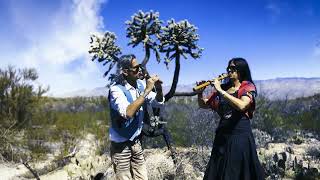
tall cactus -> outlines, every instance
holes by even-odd
[[[130,38],[129,46],[135,47],[140,44],[143,44],[145,55],[142,64],[146,71],[146,66],[150,58],[150,51],[153,50],[156,56],[156,60],[160,63],[161,59],[159,52],[165,53],[165,59],[164,63],[168,66],[171,61],[175,59],[175,68],[172,85],[169,92],[165,96],[165,100],[167,101],[175,95],[195,95],[195,92],[175,94],[175,92],[178,82],[180,70],[180,56],[182,56],[186,59],[188,55],[195,59],[200,58],[203,49],[198,47],[197,43],[199,39],[199,36],[196,32],[197,28],[186,20],[176,23],[172,18],[165,27],[161,25],[163,23],[159,18],[159,13],[151,11],[146,13],[139,11],[138,13],[134,14],[130,20],[125,22],[127,26],[127,37]],[[92,61],[96,59],[100,62],[104,62],[103,65],[110,64],[108,69],[104,74],[106,77],[110,71],[119,59],[118,57],[121,53],[120,48],[115,43],[116,37],[114,33],[106,32],[102,38],[96,35],[91,35],[91,44],[89,53],[93,54]],[[175,152],[168,132],[165,126],[162,126],[163,133],[162,134],[172,154],[171,154],[174,161],[176,164]],[[112,83],[117,76],[117,73],[110,75],[109,79]],[[159,116],[160,112],[160,109],[153,109],[154,115]]]
[[[165,100],[167,101],[175,95],[195,95],[195,93],[175,93],[178,82],[180,70],[180,57],[183,56],[186,60],[188,55],[195,59],[199,58],[201,56],[203,49],[198,46],[199,35],[197,33],[197,28],[186,20],[181,21],[176,23],[174,19],[171,19],[166,26],[162,26],[163,22],[159,18],[159,13],[151,11],[147,12],[139,11],[132,16],[130,20],[125,22],[126,25],[127,37],[130,38],[129,46],[135,47],[140,44],[143,45],[145,52],[145,56],[142,62],[143,67],[147,70],[146,66],[150,58],[150,51],[153,50],[157,60],[160,64],[161,59],[160,52],[165,54],[164,62],[167,67],[172,60],[175,60],[175,69],[172,84],[169,92],[165,96]],[[106,32],[103,37],[96,35],[91,36],[90,48],[89,53],[93,54],[92,61],[97,60],[105,63],[102,65],[110,64],[108,69],[104,74],[106,77],[118,60],[118,57],[121,53],[120,47],[115,44],[116,37],[114,33]],[[113,79],[111,75],[109,79]]]
[[[197,28],[186,20],[181,21],[176,23],[174,19],[171,19],[166,26],[162,28],[163,32],[159,37],[160,43],[159,47],[159,51],[166,54],[165,59],[165,63],[167,66],[175,58],[175,68],[174,75],[171,87],[169,92],[165,96],[166,101],[170,99],[170,98],[174,96],[178,81],[180,70],[180,60],[181,54],[186,60],[189,54],[192,58],[196,59],[200,57],[202,53],[203,49],[198,47],[197,43],[199,39],[199,35],[196,32]]]

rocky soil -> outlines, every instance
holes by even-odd
[[[269,143],[265,143],[257,149],[259,157],[268,175],[268,179],[298,179],[302,177],[311,177],[308,179],[320,179],[319,173],[320,167],[320,141],[315,138],[303,138],[291,137],[284,143],[272,143],[272,138],[268,139]],[[40,175],[40,179],[57,179],[61,180],[68,179],[114,179],[114,175],[109,154],[107,152],[101,155],[97,155],[97,142],[94,136],[89,134],[83,139],[78,142],[72,154],[63,161],[58,161],[50,155],[47,160],[43,162],[33,163],[29,165]],[[150,180],[167,179],[182,179],[191,180],[202,179],[204,174],[205,168],[210,156],[210,148],[192,147],[188,148],[177,148],[177,156],[178,162],[175,166],[170,156],[170,152],[166,148],[152,149],[145,149],[145,156]],[[24,165],[20,164],[0,163],[0,179],[32,179],[34,177]],[[257,143],[264,142],[263,139],[256,139]],[[266,134],[262,133],[266,138],[270,138]],[[253,132],[256,134],[262,132]]]

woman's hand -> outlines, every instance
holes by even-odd
[[[221,92],[222,90],[221,86],[221,82],[222,81],[218,80],[218,78],[215,78],[212,83],[215,88],[218,92]]]
[[[198,86],[202,84],[206,83],[206,81],[202,80],[198,82],[196,82],[196,86]],[[204,87],[202,88],[197,90],[198,93],[201,94],[202,94],[206,87]]]
[[[213,79],[212,83],[211,83],[215,88],[217,91],[221,93],[221,91],[223,91],[221,87],[221,80],[222,80],[227,77],[228,77],[228,74],[222,74],[217,77],[218,78]]]
[[[203,97],[203,91],[204,91],[206,87],[202,87],[204,88],[199,89],[196,91],[198,94],[198,104],[200,108],[208,109],[209,107],[207,103],[208,99],[204,98]],[[207,82],[208,81],[201,80],[203,81],[196,82],[197,87],[198,86]]]

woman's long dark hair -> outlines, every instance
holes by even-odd
[[[228,66],[229,68],[231,64],[234,64],[235,66],[235,68],[240,75],[239,80],[240,82],[245,81],[249,81],[254,84],[253,80],[252,79],[250,70],[249,66],[247,62],[244,58],[231,58],[233,59],[229,60]]]
[[[233,65],[234,63],[236,71],[238,72],[240,76],[239,78],[240,84],[243,81],[248,81],[255,85],[253,81],[251,76],[251,72],[249,66],[247,62],[244,58],[236,57],[237,58],[232,58],[228,63],[228,69],[232,63]],[[224,88],[226,88],[231,85],[229,84],[230,85],[226,85],[226,87]]]

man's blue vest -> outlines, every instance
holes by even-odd
[[[139,126],[139,114],[141,113],[140,109],[132,119],[126,119],[121,116],[119,112],[115,110],[111,107],[111,102],[110,104],[110,108],[111,124],[111,128],[116,131],[119,135],[127,139],[130,139],[134,134],[137,130]],[[133,101],[133,99],[131,93],[127,90],[125,86],[118,84],[119,85],[115,85],[120,88],[126,97],[129,103],[131,104]],[[139,91],[142,92],[144,91],[144,87],[142,83],[143,82],[137,81]],[[109,92],[109,96],[108,97],[110,103],[110,90]]]

